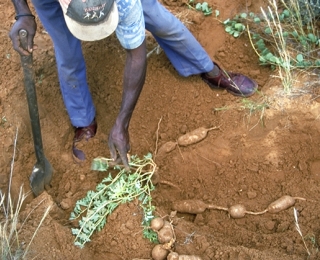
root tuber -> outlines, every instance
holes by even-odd
[[[158,239],[161,244],[169,243],[174,237],[173,231],[171,225],[168,221],[164,221],[164,225],[163,226],[158,232]]]
[[[234,218],[241,218],[245,216],[245,214],[258,215],[263,214],[268,210],[266,210],[259,212],[255,212],[247,211],[244,206],[240,204],[234,205],[229,208],[222,207],[210,204],[206,204],[206,203],[200,200],[183,200],[179,201],[175,201],[173,204],[173,210],[175,210],[181,213],[197,214],[202,213],[207,209],[213,209],[227,211],[233,219]]]
[[[173,210],[175,210],[181,213],[197,214],[202,213],[207,209],[208,205],[202,201],[200,200],[182,200],[178,201],[175,201],[173,204]]]
[[[296,200],[306,200],[306,199],[298,197],[292,197],[288,195],[284,195],[275,201],[270,204],[269,205],[266,210],[267,211],[270,213],[277,213],[287,209],[295,205]]]
[[[155,260],[165,260],[166,258],[169,253],[169,251],[162,246],[164,245],[158,244],[152,249],[151,256],[152,254],[152,259]]]
[[[150,223],[150,226],[152,230],[156,232],[157,231],[159,231],[164,225],[164,221],[161,217],[157,217],[153,219],[152,219]]]
[[[209,128],[200,127],[200,128],[194,130],[179,137],[177,143],[178,141],[178,145],[182,146],[186,146],[194,144],[199,142],[205,138],[206,138],[207,134],[210,130],[219,129],[219,127],[215,127]]]

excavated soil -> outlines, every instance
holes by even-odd
[[[235,97],[225,91],[211,90],[197,75],[185,78],[178,75],[163,52],[151,54],[148,59],[147,79],[130,124],[131,153],[142,156],[150,152],[155,156],[160,181],[152,195],[157,215],[165,217],[171,213],[173,201],[184,199],[197,199],[223,207],[242,203],[249,211],[261,211],[274,201],[284,195],[307,198],[306,202],[298,200],[295,206],[299,214],[299,223],[305,244],[295,227],[293,207],[275,214],[248,215],[240,219],[231,219],[225,211],[209,210],[197,215],[177,213],[173,222],[176,238],[173,250],[180,254],[200,256],[205,259],[320,259],[318,251],[320,235],[319,221],[320,171],[320,127],[319,86],[317,76],[301,76],[294,91],[289,95],[284,94],[281,82],[276,78],[277,72],[261,66],[248,38],[244,35],[236,39],[225,32],[223,26],[213,15],[206,17],[200,12],[189,10],[181,1],[165,0],[164,4],[187,25],[212,58],[228,70],[237,71],[252,77],[259,85],[259,93],[247,99]],[[73,131],[60,94],[52,42],[38,20],[38,30],[35,41],[39,48],[34,52],[34,65],[43,141],[45,154],[55,171],[51,185],[43,194],[35,199],[31,193],[26,199],[21,214],[21,223],[25,222],[19,233],[21,243],[28,244],[40,221],[46,208],[51,205],[52,209],[38,231],[29,250],[28,259],[150,259],[153,244],[142,237],[141,210],[136,202],[120,205],[110,216],[103,230],[93,235],[92,240],[82,249],[75,247],[69,217],[77,200],[81,199],[105,177],[105,172],[90,171],[91,160],[97,156],[110,157],[106,139],[120,107],[125,52],[114,35],[97,42],[84,42],[83,47],[88,69],[88,80],[97,110],[98,131],[96,136],[84,146],[88,160],[82,164],[74,162],[71,151]],[[0,30],[1,39],[0,146],[0,187],[3,192],[7,191],[13,164],[11,191],[15,199],[22,184],[25,192],[30,191],[29,178],[35,162],[35,155],[19,56],[12,48],[8,33],[14,21],[14,10],[10,0],[3,0],[0,4],[3,21]],[[221,21],[245,11],[259,12],[261,6],[267,6],[267,1],[238,0],[234,1],[208,0],[209,4],[219,11]],[[179,147],[167,154],[156,157],[157,148],[169,141],[174,141],[183,134],[199,127],[210,127],[219,126],[219,130],[211,130],[203,141],[186,147]],[[153,38],[147,33],[148,51],[158,46]],[[260,104],[260,109],[249,109],[247,104]]]

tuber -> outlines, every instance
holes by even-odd
[[[178,201],[175,201],[173,204],[173,210],[175,210],[181,213],[198,214],[203,212],[207,209],[208,205],[202,201],[200,200],[182,200]]]
[[[179,137],[177,143],[178,141],[178,145],[183,146],[187,146],[199,142],[205,138],[210,130],[218,129],[220,127],[216,127],[208,128],[201,127],[194,130]]]
[[[275,201],[270,204],[269,205],[266,210],[267,211],[270,213],[277,213],[287,209],[293,206],[298,198],[300,200],[305,200],[304,198],[296,197],[292,197],[288,195],[284,195]]]
[[[244,205],[240,204],[235,204],[237,205],[230,206],[227,210],[230,216],[235,219],[242,218],[246,215],[244,214],[256,215],[260,215],[266,213],[266,210],[258,212],[247,211]],[[210,208],[210,204],[208,208],[209,210]],[[225,210],[226,209],[220,208],[221,209]],[[215,207],[214,205],[213,207]]]
[[[231,217],[236,219],[244,217],[246,213],[246,208],[242,205],[240,204],[236,204],[238,205],[234,205],[228,208],[228,213],[229,213]]]
[[[179,254],[175,252],[172,252],[168,255],[167,260],[202,260],[202,258],[198,256],[192,255],[179,255]]]
[[[244,217],[246,214],[257,215],[263,214],[267,212],[272,213],[277,213],[283,210],[285,210],[291,207],[295,204],[296,200],[306,200],[305,198],[297,197],[292,197],[288,195],[285,195],[270,204],[265,210],[258,212],[247,211],[244,205],[240,204],[234,205],[227,208],[216,206],[217,205],[207,204],[200,200],[184,200],[176,201],[172,204],[173,209],[181,213],[197,214],[202,213],[207,209],[213,209],[227,211],[231,217],[236,219]]]
[[[161,155],[164,154],[169,153],[175,149],[177,145],[177,143],[172,141],[169,141],[165,143],[161,146],[160,147],[157,153],[157,155]]]
[[[266,210],[259,212],[255,212],[247,211],[244,206],[240,204],[234,205],[229,208],[220,207],[215,205],[210,204],[206,204],[206,203],[200,200],[182,200],[180,201],[175,201],[173,204],[173,210],[175,210],[181,213],[185,213],[196,214],[202,213],[207,209],[214,209],[218,210],[229,211],[228,212],[232,218],[241,218],[245,216],[245,214],[258,215],[265,213],[268,210]]]
[[[164,225],[163,226],[158,232],[158,240],[161,244],[168,243],[173,239],[174,235],[171,225],[168,221],[164,221]]]
[[[168,250],[163,247],[163,245],[159,244],[158,244],[152,249],[151,256],[152,254],[152,259],[155,260],[165,260],[169,252]]]
[[[153,219],[152,219],[150,223],[150,226],[152,230],[156,232],[157,231],[159,231],[164,225],[164,221],[161,217],[157,217]]]

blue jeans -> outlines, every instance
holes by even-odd
[[[66,26],[61,8],[58,0],[32,0],[34,6],[39,18],[53,41],[60,85],[62,96],[71,121],[72,125],[76,127],[82,127],[87,126],[92,122],[96,112],[87,82],[86,73],[86,66],[81,47],[81,42],[72,35]],[[209,56],[199,43],[184,25],[173,15],[168,11],[156,0],[141,0],[145,21],[146,29],[151,32],[179,74],[186,77],[187,76],[207,72],[213,69],[213,64]]]

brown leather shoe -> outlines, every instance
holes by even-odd
[[[75,135],[73,140],[74,142],[78,142],[84,139],[84,137],[87,142],[89,140],[87,139],[94,137],[96,133],[97,129],[97,124],[95,118],[90,125],[86,127],[83,127],[75,128]]]
[[[254,94],[256,91],[258,87],[257,83],[248,77],[239,73],[227,72],[223,70],[215,63],[213,64],[218,67],[220,71],[219,75],[215,77],[212,77],[207,74],[209,73],[202,73],[201,76],[204,81],[213,89],[225,89],[230,93],[236,96],[248,97]]]
[[[78,160],[84,161],[85,159],[85,155],[83,151],[78,149],[77,150],[76,144],[83,140],[89,141],[88,140],[91,138],[95,136],[97,129],[97,123],[95,119],[94,119],[90,125],[86,127],[83,127],[75,128],[75,133],[73,141],[73,146],[72,148],[75,159],[80,159]]]

